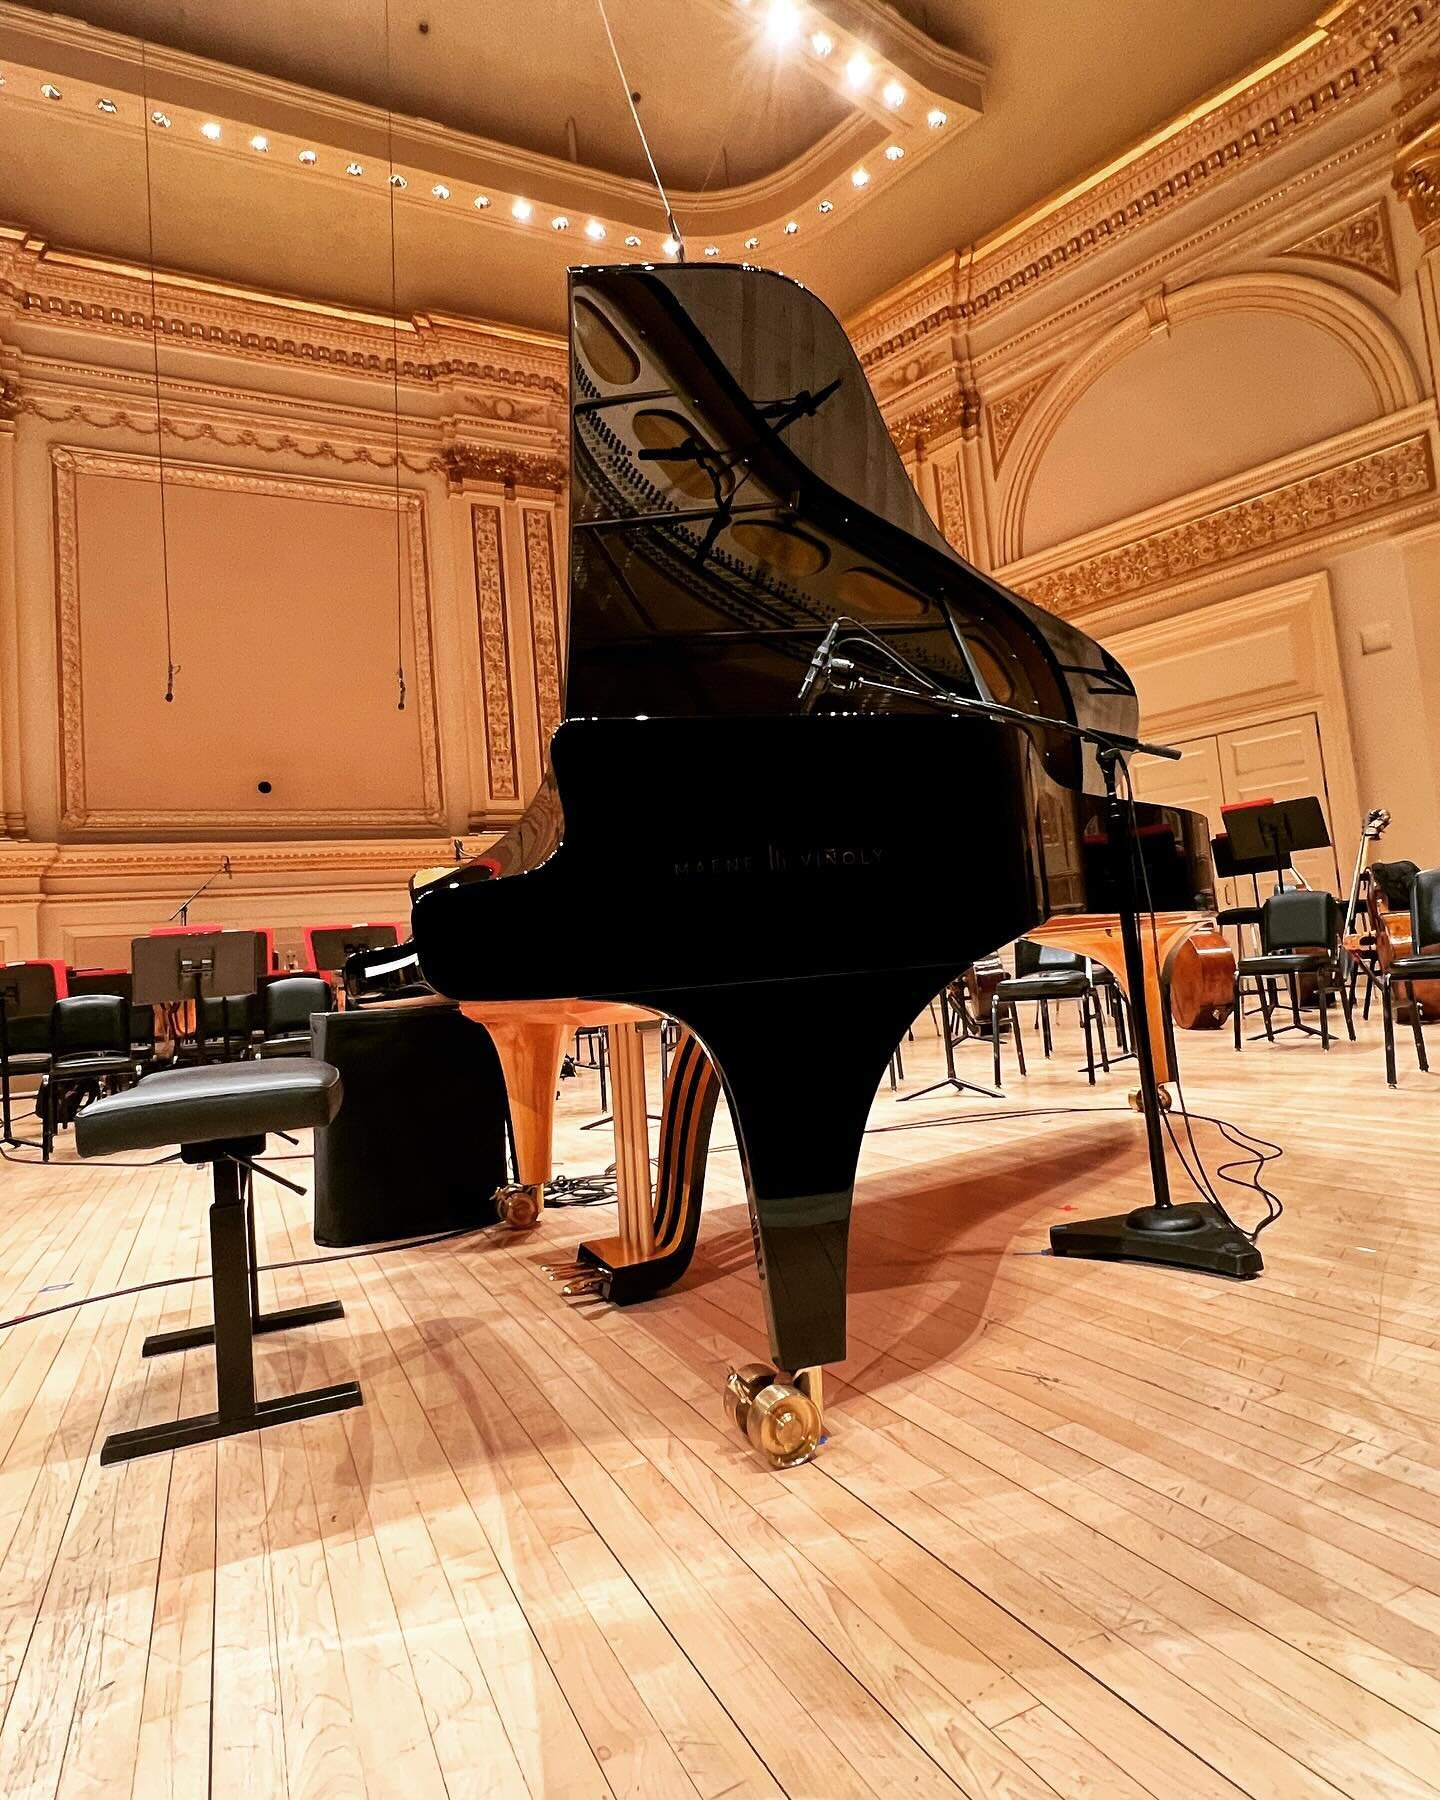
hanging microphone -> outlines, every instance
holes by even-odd
[[[820,695],[814,691],[822,674],[828,672],[834,647],[840,628],[840,621],[832,624],[813,655],[797,695],[797,708],[802,713],[807,713]]]

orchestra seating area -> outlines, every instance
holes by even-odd
[[[1440,1800],[1440,0],[1029,0],[376,0],[0,0],[0,1800]]]

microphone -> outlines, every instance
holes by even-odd
[[[231,860],[228,854],[222,857],[222,865],[221,872],[228,878],[233,878],[233,873],[231,865]]]
[[[797,695],[797,708],[802,713],[807,713],[819,695],[815,690],[822,674],[827,673],[835,643],[840,629],[840,621],[832,624],[813,655]]]

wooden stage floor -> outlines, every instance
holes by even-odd
[[[550,1212],[543,1228],[267,1276],[267,1299],[344,1298],[346,1319],[258,1344],[262,1392],[360,1377],[364,1409],[106,1470],[94,1455],[103,1434],[211,1404],[209,1353],[141,1362],[146,1331],[209,1317],[205,1285],[159,1288],[0,1331],[0,1795],[170,1796],[655,1796],[1086,1795],[1104,1800],[1440,1794],[1440,1248],[1440,1077],[1421,1077],[1403,1041],[1401,1092],[1385,1089],[1377,1025],[1325,1057],[1309,1039],[1231,1052],[1227,1036],[1184,1037],[1191,1104],[1282,1140],[1285,1217],[1263,1240],[1267,1273],[1253,1284],[1048,1259],[1048,1224],[1142,1201],[1143,1145],[1122,1072],[1088,1090],[1069,1008],[1055,1063],[1010,1086],[1007,1102],[876,1099],[853,1227],[850,1359],[828,1382],[831,1439],[815,1465],[774,1474],[721,1426],[725,1366],[765,1352],[734,1151],[715,1154],[700,1254],[683,1288],[642,1309],[571,1308],[541,1274],[541,1260],[608,1225],[606,1208]],[[180,1168],[81,1168],[0,1166],[0,1316],[203,1269],[207,1175]],[[591,1076],[565,1085],[563,1167],[579,1174],[609,1160],[609,1133],[577,1130],[597,1109]],[[267,1260],[313,1255],[305,1202],[266,1186],[258,1210]],[[908,1047],[906,1092],[935,1076],[932,1039]],[[988,1081],[987,1053],[972,1048],[963,1072]],[[1089,1115],[1024,1117],[1025,1109],[1074,1106]]]

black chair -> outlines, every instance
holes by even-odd
[[[991,1029],[995,1086],[1001,1086],[1001,1044],[1005,1013],[1012,1024],[1020,1074],[1027,1074],[1018,1009],[1020,1003],[1037,1002],[1039,1006],[1043,1053],[1048,1059],[1053,1047],[1048,1005],[1052,1002],[1071,999],[1078,1000],[1086,1048],[1086,1072],[1090,1085],[1095,1083],[1094,1035],[1098,1033],[1101,1066],[1108,1074],[1110,1066],[1098,985],[1088,958],[1062,949],[1021,939],[1015,945],[1015,975],[1000,983],[992,998]]]
[[[36,1108],[42,1131],[42,1158],[48,1162],[58,1130],[73,1120],[81,1106],[101,1097],[134,1085],[139,1075],[131,1050],[129,1004],[118,995],[94,994],[57,999],[51,1013],[50,1065],[41,1082]]]
[[[64,966],[48,959],[0,964],[0,1010],[3,1014],[3,1042],[0,1046],[0,1143],[20,1143],[12,1128],[12,1081],[43,1076],[50,1066],[50,1022]]]
[[[1418,1065],[1422,1072],[1428,1071],[1428,1060],[1423,1036],[1421,1006],[1414,992],[1413,981],[1424,979],[1440,979],[1440,868],[1416,872],[1410,885],[1411,953],[1394,959],[1380,974],[1387,1084],[1397,1086],[1394,1033],[1394,989],[1404,990],[1402,997],[1408,1001]]]
[[[154,1007],[133,1002],[133,974],[127,969],[71,968],[68,972],[68,991],[71,996],[90,994],[108,994],[122,997],[129,1009],[130,1044],[132,1056],[142,1070],[154,1062],[156,1055],[156,1033]]]
[[[268,1132],[329,1125],[339,1109],[343,1089],[336,1069],[309,1059],[276,1064],[223,1064],[157,1072],[129,1092],[95,1102],[77,1120],[77,1148],[84,1158],[179,1144],[184,1163],[212,1165],[213,1188],[209,1219],[214,1324],[153,1334],[143,1344],[144,1356],[215,1345],[217,1407],[213,1412],[114,1433],[102,1445],[100,1460],[104,1465],[362,1404],[361,1388],[354,1381],[262,1400],[256,1398],[252,1338],[257,1334],[343,1317],[341,1303],[330,1301],[265,1314],[260,1310],[251,1181]]]
[[[195,1034],[178,1038],[173,1051],[176,1065],[197,1062],[218,1062],[243,1059],[262,1030],[258,996],[253,993],[229,996],[202,997],[198,1006]]]
[[[1243,1006],[1247,981],[1260,1006],[1266,1039],[1274,1042],[1275,983],[1286,982],[1290,1001],[1291,1023],[1279,1029],[1314,1034],[1314,1028],[1301,1021],[1299,983],[1302,974],[1316,977],[1322,1047],[1328,1051],[1330,1043],[1328,1011],[1332,996],[1339,999],[1349,1039],[1355,1041],[1349,986],[1340,969],[1341,907],[1335,896],[1326,891],[1288,890],[1268,898],[1261,909],[1261,954],[1238,959],[1234,987],[1234,1048],[1243,1048]]]
[[[309,1055],[311,1044],[311,1015],[331,1011],[334,1005],[334,991],[329,982],[318,975],[299,974],[269,981],[262,992],[262,1036],[251,1048],[256,1058]]]

